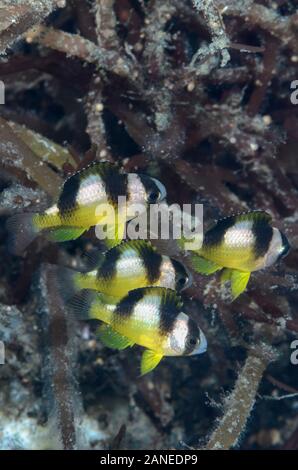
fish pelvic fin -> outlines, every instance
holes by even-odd
[[[230,274],[231,288],[232,296],[234,301],[246,288],[251,274],[250,272],[245,272],[234,270],[232,270]]]
[[[21,214],[16,214],[9,218],[6,223],[6,227],[8,231],[8,245],[9,251],[13,254],[17,255],[21,255],[24,251],[31,243],[37,236],[40,231],[35,220],[36,213],[23,213]]]
[[[148,373],[154,369],[159,363],[163,357],[163,355],[154,351],[150,350],[145,350],[142,355],[141,364],[141,376],[142,376]]]
[[[106,224],[107,228],[105,232],[105,237],[103,241],[104,244],[107,249],[108,250],[120,244],[122,241],[125,235],[125,230],[126,220],[122,214],[116,214],[115,221],[115,223],[109,223],[109,221],[108,220]]]
[[[219,265],[196,254],[193,254],[191,259],[191,263],[195,271],[202,274],[207,275],[213,274],[215,272],[222,269],[222,266]]]
[[[125,336],[122,335],[115,331],[111,326],[106,324],[102,324],[97,330],[97,335],[103,344],[107,347],[114,349],[122,350],[132,346],[135,344],[130,339]]]
[[[56,227],[58,228],[49,229],[47,232],[47,237],[50,241],[59,242],[63,242],[73,240],[75,240],[81,236],[86,230],[86,228],[78,227]]]

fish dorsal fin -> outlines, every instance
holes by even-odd
[[[163,258],[151,244],[151,243],[145,240],[132,240],[126,242],[119,245],[119,251],[121,254],[121,256],[131,256],[133,252],[137,258],[139,258],[142,265],[144,269],[147,280],[149,284],[154,285],[159,278],[161,274],[161,266]]]
[[[141,374],[142,376],[153,370],[159,363],[164,355],[151,350],[145,350],[142,355],[141,364]]]
[[[156,297],[156,305],[159,305],[159,312],[162,318],[162,323],[166,325],[171,324],[176,318],[183,306],[183,303],[181,298],[174,290],[161,287],[145,287],[143,288],[133,289],[124,297],[119,301],[116,307],[115,313],[125,317],[129,316],[137,304],[141,302],[146,303],[146,298],[150,298],[149,302],[154,302],[154,297]]]
[[[248,222],[263,221],[267,223],[271,223],[271,219],[270,215],[263,211],[258,210],[254,211],[250,211],[237,214],[222,218],[217,221],[206,233],[204,237],[203,246],[215,246],[221,243],[224,235],[228,229],[232,228],[236,223],[242,222]]]
[[[266,222],[270,224],[272,222],[272,218],[270,214],[264,211],[260,210],[255,210],[253,211],[237,214],[234,216],[237,222],[238,221],[246,220],[257,221],[262,221]]]
[[[122,241],[118,246],[119,251],[124,252],[129,248],[133,249],[139,253],[141,253],[145,249],[149,251],[156,252],[156,250],[149,241],[145,240],[141,240],[137,239],[139,240],[132,240]]]
[[[173,290],[165,287],[161,287],[157,286],[155,287],[149,287],[137,289],[135,290],[142,290],[143,292],[143,296],[153,296],[155,295],[161,298],[161,302],[162,304],[172,306],[176,311],[180,310],[183,306],[183,302],[181,296]]]
[[[116,166],[118,165],[112,163],[108,161],[100,161],[100,162],[95,160],[72,174],[67,178],[66,179],[63,185],[68,181],[75,177],[79,177],[82,181],[83,180],[93,174],[97,174],[101,176],[108,172],[113,172],[121,173],[121,169]]]
[[[122,350],[127,348],[128,347],[133,346],[134,343],[128,338],[127,337],[120,334],[114,330],[111,326],[106,324],[102,324],[97,330],[97,334],[99,338],[105,346],[114,349]]]
[[[62,214],[77,207],[77,194],[84,186],[88,185],[91,177],[95,182],[97,177],[104,182],[108,199],[112,204],[116,206],[118,202],[118,196],[121,195],[125,196],[127,183],[126,178],[126,174],[122,172],[116,165],[109,162],[101,162],[95,161],[84,168],[69,176],[64,182],[58,201],[57,206]]]
[[[272,218],[270,214],[264,211],[260,210],[252,210],[254,211],[249,211],[241,213],[237,213],[230,216],[224,217],[218,220],[212,228],[219,225],[225,225],[230,223],[231,225],[236,222],[241,221],[246,221],[252,220],[250,221],[262,220],[267,222],[270,223],[272,222]]]

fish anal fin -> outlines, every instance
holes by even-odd
[[[222,267],[215,263],[202,257],[197,255],[193,255],[191,260],[193,268],[197,272],[205,275],[209,275],[221,269],[222,269]]]
[[[231,283],[231,289],[233,300],[234,300],[245,290],[249,280],[251,272],[243,272],[241,271],[233,270],[230,277]]]
[[[120,334],[114,330],[111,326],[106,324],[102,324],[97,330],[97,334],[102,343],[107,347],[114,349],[122,350],[127,348],[133,346],[134,343],[128,338]]]
[[[77,239],[78,238],[86,231],[86,228],[79,227],[59,227],[51,229],[47,232],[47,238],[52,241],[57,242],[63,242]]]
[[[151,371],[158,365],[161,360],[163,356],[163,355],[154,351],[150,350],[145,350],[143,353],[141,361],[141,376],[145,375]]]

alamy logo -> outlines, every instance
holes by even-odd
[[[294,90],[291,94],[290,96],[290,100],[293,105],[297,105],[298,103],[298,80],[295,80],[291,82],[290,88]]]
[[[5,361],[5,346],[3,341],[0,341],[0,365],[4,365]]]
[[[5,87],[4,82],[0,80],[0,105],[3,104],[5,104]]]
[[[290,359],[291,364],[296,365],[298,365],[298,340],[294,340],[291,344],[291,349],[295,349],[294,350],[291,354]]]
[[[129,204],[124,196],[118,197],[117,211],[114,206],[108,203],[99,204],[96,209],[96,219],[102,221],[96,226],[95,231],[97,238],[101,240],[108,239],[122,239],[127,237],[133,240],[135,239],[152,240],[156,239],[167,240],[182,240],[185,249],[197,250],[201,248],[203,239],[203,204],[197,204],[193,207],[189,204],[185,204],[181,207],[177,204],[168,205],[167,203],[151,204],[148,209],[144,204]]]

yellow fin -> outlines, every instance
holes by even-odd
[[[233,271],[233,270],[226,268],[222,271],[220,278],[221,282],[221,283],[225,283],[226,281],[230,281],[231,279],[231,275]]]
[[[102,324],[97,330],[97,334],[99,338],[105,346],[114,349],[122,350],[126,348],[134,345],[134,343],[128,338],[120,334],[114,330],[111,326],[106,324]]]
[[[145,350],[143,353],[141,361],[141,374],[142,376],[153,370],[159,363],[162,359],[163,355],[151,350]]]
[[[109,250],[115,246],[119,245],[122,241],[124,237],[126,221],[124,217],[121,214],[119,217],[119,221],[116,213],[115,221],[116,219],[116,224],[107,222],[106,238],[103,241],[104,244],[108,250]]]
[[[65,241],[74,240],[80,237],[86,230],[86,228],[70,227],[65,227],[61,226],[63,227],[54,228],[49,230],[47,234],[47,238],[52,241],[57,242],[63,242]]]
[[[191,259],[192,265],[195,271],[202,274],[209,275],[221,269],[222,269],[222,267],[215,263],[200,256],[194,254]]]
[[[249,220],[255,221],[256,220],[262,220],[268,223],[272,223],[272,218],[270,214],[264,211],[260,210],[253,210],[255,211],[251,211],[237,214],[234,216],[237,222],[244,220],[244,221]]]
[[[234,270],[233,270],[230,275],[231,284],[231,288],[233,300],[235,300],[245,289],[248,283],[250,276],[251,272],[245,272]]]

